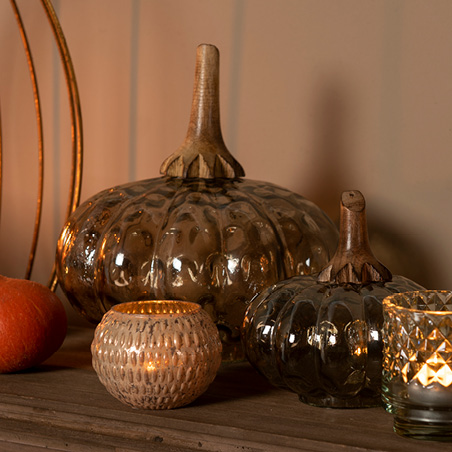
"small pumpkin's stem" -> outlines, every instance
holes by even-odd
[[[214,45],[202,44],[197,48],[197,54],[192,106],[187,136],[182,146],[161,164],[160,172],[165,175],[182,178],[234,178],[244,176],[243,168],[233,157],[225,146],[221,130],[219,100],[219,51]]]
[[[390,271],[375,258],[370,247],[368,236],[365,202],[363,195],[358,191],[347,191],[342,194],[340,210],[339,243],[335,254],[328,264],[319,274],[318,279],[321,282],[325,282],[341,284],[353,283],[360,284],[374,282],[383,282],[392,280],[392,275]]]

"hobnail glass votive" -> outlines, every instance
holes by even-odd
[[[384,348],[383,353],[382,398],[385,409],[394,415],[394,429],[397,434],[413,438],[448,441],[452,441],[452,292],[445,291],[428,290],[395,294],[383,299],[384,318],[383,337]]]
[[[93,366],[101,382],[112,395],[122,402],[134,408],[153,409],[169,409],[183,406],[192,402],[206,390],[215,377],[221,362],[221,353],[222,347],[218,330],[208,314],[197,303],[169,300],[131,302],[115,305],[105,314],[96,329],[91,348]]]

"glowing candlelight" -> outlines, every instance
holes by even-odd
[[[384,313],[384,352],[383,363],[382,396],[386,409],[394,415],[394,430],[401,435],[416,438],[429,439],[452,440],[452,292],[444,291],[419,291],[392,295],[383,301]]]
[[[184,301],[162,300],[131,302],[116,305],[106,314],[96,329],[91,349],[93,354],[93,366],[101,382],[112,395],[128,405],[136,408],[155,409],[169,409],[189,404],[202,394],[214,379],[221,362],[221,343],[218,330],[208,314],[197,304]]]

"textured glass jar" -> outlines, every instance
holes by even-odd
[[[135,408],[152,409],[169,409],[187,405],[204,393],[215,377],[221,362],[221,343],[217,329],[207,313],[198,304],[182,301],[166,300],[155,301],[130,302],[117,305],[107,312],[96,328],[94,338],[91,346],[93,366],[101,382],[112,395],[122,402]]]
[[[289,389],[297,393],[301,401],[318,406],[345,407],[381,406],[382,327],[383,323],[382,301],[385,297],[396,292],[421,289],[420,285],[401,276],[394,276],[374,258],[368,243],[364,199],[359,191],[344,192],[342,197],[339,247],[333,259],[318,276],[299,276],[277,283],[256,297],[248,307],[242,328],[242,340],[247,357],[253,366],[276,386]]]
[[[218,51],[214,46],[202,45],[198,51],[192,112],[186,140],[182,146],[162,164],[162,177],[126,184],[103,191],[80,205],[67,221],[58,243],[56,266],[59,282],[71,304],[90,321],[99,322],[104,313],[117,303],[143,299],[187,299],[201,304],[218,326],[223,344],[225,360],[241,356],[240,327],[246,307],[254,295],[275,282],[295,275],[317,273],[328,261],[337,243],[338,230],[322,210],[302,196],[273,184],[245,179],[243,169],[226,149],[220,129],[218,91]]]
[[[384,314],[384,337],[382,392],[382,399],[386,410],[394,415],[394,431],[402,436],[418,439],[452,441],[452,291],[425,290],[396,294],[385,298],[383,302]]]

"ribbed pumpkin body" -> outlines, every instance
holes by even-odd
[[[381,405],[382,336],[383,318],[382,300],[391,293],[423,289],[419,284],[401,276],[394,276],[391,281],[380,283],[342,285],[318,283],[315,278],[300,276],[278,283],[255,298],[247,310],[242,331],[245,352],[251,364],[273,384],[296,392],[304,403],[320,406],[343,407],[360,407]]]
[[[69,219],[59,239],[56,262],[59,281],[71,304],[88,319],[97,323],[114,304],[128,301],[150,299],[176,299],[198,302],[208,312],[219,328],[227,358],[233,358],[240,354],[239,330],[246,307],[256,294],[276,282],[295,275],[318,272],[328,261],[337,243],[338,231],[329,218],[313,203],[290,191],[272,184],[239,178],[231,179],[182,179],[170,177],[160,177],[116,187],[99,193],[78,207]]]
[[[402,276],[393,276],[389,270],[375,258],[369,245],[364,197],[360,191],[343,191],[340,207],[340,222],[338,247],[333,257],[317,276],[297,276],[276,284],[255,298],[247,309],[242,328],[242,339],[246,355],[250,362],[276,386],[287,388],[297,393],[301,401],[317,406],[349,408],[376,406],[381,405],[382,340],[383,314],[382,302],[385,297],[394,293],[423,289],[420,285]]]

